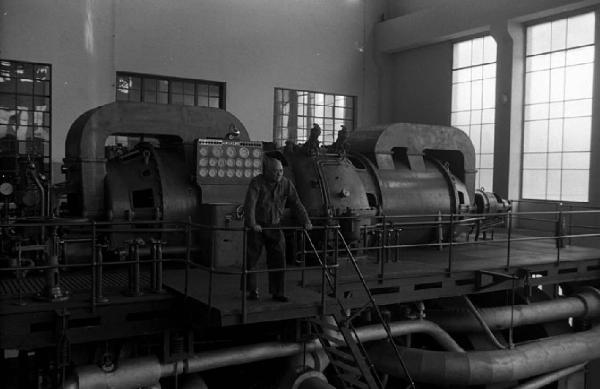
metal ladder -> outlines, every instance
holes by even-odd
[[[400,354],[399,350],[394,340],[388,323],[384,319],[372,295],[355,258],[340,231],[336,229],[336,240],[342,243],[344,248],[356,274],[360,280],[368,298],[367,303],[350,315],[342,300],[337,295],[335,282],[329,272],[325,267],[323,259],[319,255],[308,233],[305,231],[306,238],[314,252],[319,263],[323,267],[326,280],[337,301],[338,308],[333,315],[327,316],[323,314],[319,319],[310,320],[311,327],[315,332],[331,362],[332,366],[344,389],[352,388],[371,389],[383,389],[384,385],[368,356],[364,347],[357,335],[352,322],[366,310],[370,308],[384,328],[387,335],[387,340],[392,346],[396,356],[403,369],[410,384],[408,387],[414,389],[415,385]],[[326,320],[329,316],[332,320]],[[341,336],[335,336],[338,332]]]

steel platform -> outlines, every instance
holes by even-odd
[[[440,251],[436,247],[391,249],[379,255],[384,261],[379,261],[372,255],[361,255],[358,259],[360,269],[371,293],[377,303],[382,305],[510,289],[514,287],[533,287],[541,285],[600,279],[600,249],[576,246],[570,246],[557,249],[554,239],[520,240],[526,238],[518,237],[511,241],[509,251],[501,233],[497,235],[497,240],[457,243]],[[193,302],[194,310],[198,316],[221,326],[315,316],[323,312],[330,312],[336,305],[335,299],[328,296],[322,299],[322,271],[291,271],[286,274],[286,294],[291,298],[289,303],[271,301],[267,293],[260,301],[248,301],[243,308],[240,289],[240,275],[213,274],[211,282],[208,271],[195,269],[189,271],[187,294],[185,290],[185,270],[173,270],[165,272],[165,288],[186,297]],[[337,273],[337,297],[344,300],[344,305],[349,308],[362,307],[367,301],[367,294],[348,258],[339,257]],[[267,273],[258,275],[260,291],[267,291]],[[240,268],[227,270],[240,272]]]

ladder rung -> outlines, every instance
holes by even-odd
[[[339,328],[337,324],[330,323],[324,320],[320,321],[315,321],[319,326],[325,329],[329,329],[337,332],[338,330],[339,332]]]
[[[338,360],[331,360],[330,362],[337,367],[348,372],[357,374],[358,375],[362,375],[361,371],[358,367],[349,365],[349,364],[342,362]]]
[[[335,337],[330,336],[324,333],[322,333],[318,336],[323,340],[323,339],[331,343],[341,346],[346,346],[346,343],[344,339],[342,337],[342,339]]]
[[[363,389],[371,389],[368,384],[365,383],[361,381],[357,377],[345,374],[340,374],[338,377],[343,381],[351,386]]]
[[[355,361],[355,358],[350,354],[333,347],[327,347],[326,350],[329,353],[349,361]]]

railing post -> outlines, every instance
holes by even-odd
[[[216,246],[214,240],[210,244],[214,246],[211,249],[211,254],[209,257],[209,271],[208,294],[208,310],[210,315],[212,308],[212,301],[214,281],[214,247]],[[212,232],[209,228],[209,231],[204,231],[208,235],[212,235],[213,230]],[[204,228],[204,227],[200,229],[202,230]]]
[[[438,250],[441,251],[443,250],[443,222],[442,212],[438,210],[437,222],[438,222],[437,226]]]
[[[306,245],[304,233],[304,229],[300,235],[301,256],[302,267],[306,267]],[[306,284],[305,270],[302,270],[301,275],[301,286],[305,288]]]
[[[103,249],[109,246],[102,244],[96,244],[95,251],[96,249],[96,260],[97,272],[96,283],[94,287],[96,288],[96,303],[106,303],[110,300],[103,296]]]
[[[560,248],[564,248],[565,247],[564,240],[562,237],[564,235],[565,229],[564,218],[562,210],[562,203],[559,203],[558,206],[559,208],[555,227],[556,243],[557,252],[559,253],[560,252]],[[559,262],[558,258],[556,262]]]
[[[20,243],[17,243],[17,265],[18,271],[17,269],[18,291],[18,301],[17,305],[22,306],[26,305],[26,304],[23,299],[23,290],[22,292],[23,284],[23,279],[24,277],[22,267],[22,247]]]
[[[339,263],[338,249],[339,243],[339,236],[341,233],[340,229],[339,224],[335,227],[334,232],[335,237],[334,242],[335,242],[334,249],[334,259],[333,263],[335,267],[334,267],[332,272],[330,272],[330,276],[331,274],[333,278],[333,291],[332,291],[337,297],[337,267]]]
[[[247,306],[246,302],[247,284],[248,283],[247,276],[248,276],[247,271],[247,227],[243,227],[242,252],[242,310],[242,324],[246,323],[247,317]]]
[[[188,218],[186,225],[186,246],[185,269],[184,295],[187,300],[189,292],[189,274],[190,270],[191,250],[191,217]]]
[[[163,281],[163,250],[162,246],[166,243],[158,239],[153,239],[151,240],[152,244],[152,261],[153,261],[151,269],[151,287],[154,293],[162,293],[163,291],[162,287]]]
[[[322,258],[324,259],[320,261],[322,266],[321,290],[321,311],[323,315],[325,314],[326,306],[326,289],[325,285],[326,279],[327,264],[326,258]],[[325,231],[327,231],[327,224],[325,227]],[[326,247],[326,242],[325,245]]]
[[[141,296],[140,279],[140,262],[139,247],[144,244],[143,240],[138,238],[128,241],[129,246],[128,261],[132,262],[129,266],[129,283],[130,289],[129,294],[132,296]]]
[[[91,292],[91,297],[92,313],[96,314],[97,292],[97,254],[96,247],[97,243],[96,222],[92,220],[92,242],[91,246],[92,252],[92,262],[91,271],[92,275]]]
[[[383,229],[381,233],[381,238],[380,242],[381,248],[381,252],[379,264],[379,270],[378,281],[380,284],[383,283],[384,275],[384,263],[386,259],[386,248],[387,230],[386,226],[387,222],[385,214],[383,216]]]
[[[452,212],[450,215],[449,232],[449,236],[448,257],[448,276],[452,276],[453,266],[452,268],[453,262],[453,249],[454,227],[454,215]]]
[[[511,258],[510,252],[511,248],[511,244],[512,226],[512,211],[508,209],[507,216],[507,254],[506,267],[506,271],[510,270]]]

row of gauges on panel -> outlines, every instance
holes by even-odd
[[[247,147],[235,142],[220,143],[210,140],[205,143],[199,140],[198,149],[198,177],[203,178],[251,178],[258,175],[262,172],[262,149],[259,147]]]

